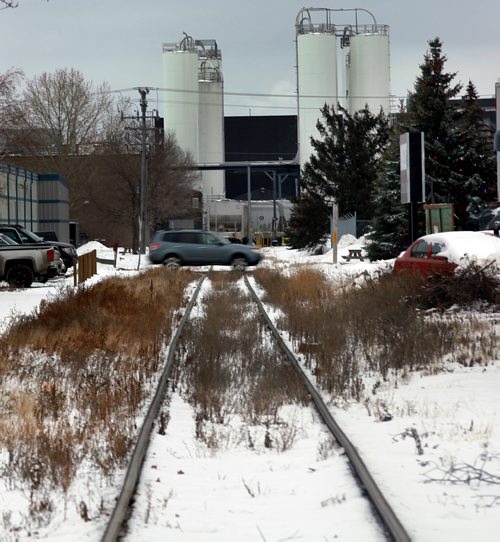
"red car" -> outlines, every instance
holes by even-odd
[[[396,258],[393,273],[410,272],[425,276],[436,274],[451,274],[459,265],[464,264],[468,261],[488,262],[495,259],[500,264],[500,237],[496,236],[489,232],[455,231],[457,232],[445,232],[426,235],[413,242],[406,251]]]

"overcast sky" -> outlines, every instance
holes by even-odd
[[[163,87],[161,54],[163,42],[180,42],[184,31],[196,39],[215,39],[222,51],[225,92],[236,93],[293,94],[296,86],[295,59],[295,18],[304,5],[303,0],[51,0],[18,0],[19,7],[0,11],[0,73],[13,66],[22,69],[28,78],[60,68],[76,68],[97,85],[105,81],[115,90],[142,86]],[[404,97],[412,88],[430,39],[439,36],[444,43],[444,52],[448,59],[446,70],[458,72],[457,80],[466,83],[471,78],[481,96],[493,96],[495,83],[500,77],[500,0],[484,0],[469,4],[440,0],[397,0],[355,1],[345,0],[340,3],[320,1],[305,6],[345,9],[361,8],[371,11],[378,23],[390,26],[391,94]],[[253,96],[227,96],[225,114],[236,115],[281,113],[295,114],[291,100]],[[342,24],[354,22],[354,12],[339,13],[334,21]],[[358,23],[371,23],[372,19],[366,14],[358,12]],[[157,95],[161,100],[161,91],[149,94],[152,107]],[[282,109],[265,109],[258,105],[278,106]]]

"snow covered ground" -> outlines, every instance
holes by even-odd
[[[331,398],[327,398],[337,420],[356,446],[413,539],[419,541],[497,541],[500,535],[500,359],[483,365],[468,367],[449,365],[439,374],[413,373],[407,381],[380,382],[375,393],[367,393],[363,403],[340,404]],[[237,447],[212,456],[194,439],[193,420],[185,404],[174,394],[171,405],[172,421],[165,436],[155,436],[140,490],[150,494],[149,505],[137,511],[128,540],[240,540],[245,541],[314,540],[378,540],[381,536],[363,513],[356,490],[351,488],[345,478],[332,480],[330,474],[339,458],[338,450],[325,458],[318,450],[318,428],[312,425],[313,416],[306,408],[292,413],[300,421],[301,437],[292,449],[282,453],[258,453],[250,460]],[[331,252],[314,256],[280,247],[265,248],[263,266],[279,266],[285,269],[297,264],[315,265],[333,278],[348,274],[354,277],[364,272],[374,272],[392,262],[344,261],[348,246],[357,243],[355,239],[342,239],[339,248],[339,264],[333,266]],[[56,294],[61,285],[72,285],[72,276],[15,293],[0,289],[0,331],[4,330],[14,315],[31,311],[40,301]],[[68,512],[60,517],[59,523],[31,537],[52,540],[98,540],[106,518],[85,523],[76,511],[77,503],[69,499]],[[91,282],[112,274],[130,275],[137,271],[137,255],[119,255],[117,269],[98,263],[98,274]],[[0,524],[0,540],[25,540],[5,532],[6,516],[12,495],[0,484],[0,499],[4,522]],[[80,252],[96,247],[100,258],[113,259],[113,252],[97,242],[81,247]],[[497,335],[499,330],[500,314],[489,314],[488,318],[497,319]],[[139,267],[148,267],[144,259]]]

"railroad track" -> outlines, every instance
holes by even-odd
[[[303,370],[299,361],[284,341],[265,309],[259,297],[250,283],[246,275],[244,275],[244,283],[274,339],[277,346],[288,360],[304,385],[313,404],[325,425],[338,443],[343,449],[351,467],[352,472],[363,493],[370,503],[372,509],[388,540],[403,542],[409,541],[410,537],[394,512],[354,446],[336,422],[318,391]],[[165,396],[179,341],[185,325],[189,318],[203,283],[208,275],[203,275],[199,280],[186,310],[171,343],[167,359],[155,393],[146,415],[130,460],[121,490],[103,537],[103,542],[117,541],[125,532],[127,519],[130,514],[130,508],[148,449],[148,445],[155,420]]]

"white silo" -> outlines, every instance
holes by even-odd
[[[388,115],[390,108],[389,26],[377,24],[373,13],[361,8],[346,9],[314,8],[303,8],[296,17],[297,81],[298,105],[298,133],[301,167],[306,162],[313,151],[310,141],[310,136],[317,137],[316,123],[320,115],[320,109],[326,104],[336,107],[338,102],[352,114],[367,105],[372,113],[378,114],[381,106]],[[345,16],[349,11],[354,15],[354,20],[347,24],[336,19],[333,25],[333,17]],[[359,24],[358,16],[371,17],[373,24]]]
[[[347,65],[348,103],[348,109],[351,114],[367,106],[373,114],[378,114],[382,106],[385,113],[389,113],[390,78],[389,41],[388,25],[365,25],[358,28],[356,33],[350,37],[349,55]]]
[[[177,44],[163,44],[163,59],[164,83],[167,90],[165,94],[164,119],[165,130],[174,133],[178,144],[185,151],[190,152],[194,162],[199,162],[198,131],[199,117],[198,72],[198,53],[193,39],[185,34],[181,42]]]
[[[298,105],[298,133],[300,162],[301,166],[308,161],[313,151],[310,141],[311,136],[316,138],[320,137],[316,127],[317,122],[321,117],[321,109],[326,104],[336,107],[338,101],[337,82],[337,47],[335,31],[335,27],[330,21],[330,10],[320,10],[324,12],[326,20],[320,24],[312,23],[311,12],[317,9],[303,9],[298,13],[296,25],[297,81]]]
[[[220,163],[224,161],[224,114],[222,62],[221,52],[214,40],[197,40],[199,51],[199,72],[198,77],[199,99],[199,163]],[[220,170],[203,170],[202,175],[202,191],[205,200],[213,198],[225,198],[224,172]]]

